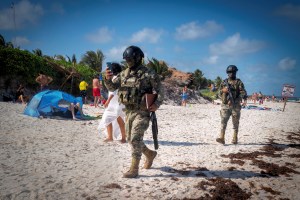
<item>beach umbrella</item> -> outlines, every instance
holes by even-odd
[[[65,102],[65,107],[66,107],[71,103],[77,103],[79,102],[81,106],[83,105],[82,98],[80,97],[75,97],[65,92],[60,91],[56,90],[46,90],[40,92],[33,96],[33,97],[27,105],[24,111],[24,114],[30,116],[34,117],[45,116],[52,116],[52,107],[56,107],[57,108],[62,107],[63,109],[61,102]]]

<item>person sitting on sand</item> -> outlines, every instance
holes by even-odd
[[[107,134],[107,138],[103,141],[105,142],[109,142],[113,141],[113,135],[114,135],[116,139],[120,133],[121,132],[122,137],[120,141],[122,143],[126,143],[125,124],[124,120],[125,116],[125,114],[123,110],[125,108],[124,105],[119,103],[118,100],[118,90],[113,91],[115,92],[109,92],[109,97],[105,103],[104,105],[105,109],[104,113],[98,127],[99,133],[100,135],[106,128]],[[122,71],[122,68],[120,64],[116,63],[112,63],[113,68],[115,73],[118,73]]]
[[[41,91],[49,89],[48,84],[50,84],[53,80],[53,78],[49,76],[44,75],[42,72],[40,72],[38,77],[36,79],[36,83],[37,81],[40,85]]]
[[[25,88],[24,88],[23,84],[20,84],[18,90],[17,88],[16,97],[16,101],[20,100],[22,103],[23,104],[25,104],[24,96],[24,92]]]
[[[82,109],[82,108],[79,102],[73,102],[71,103],[64,100],[61,100],[59,103],[59,107],[51,107],[53,114],[53,116],[59,116],[65,118],[72,118],[74,120],[78,120],[80,119],[76,118],[76,113],[79,111],[81,119],[84,119],[84,115]],[[68,104],[70,105],[67,107],[64,106]]]

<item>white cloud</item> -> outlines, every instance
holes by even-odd
[[[290,70],[294,69],[296,64],[296,60],[288,57],[281,59],[278,64],[279,68],[282,70]]]
[[[213,55],[214,56],[210,56],[209,58],[204,59],[204,62],[203,60],[204,64],[216,64],[219,58],[219,56]]]
[[[207,21],[202,25],[200,25],[196,22],[192,22],[185,24],[182,25],[176,28],[176,31],[175,38],[179,40],[194,40],[194,39],[207,37],[215,34],[221,31],[223,31],[223,26],[218,24],[214,21]]]
[[[283,16],[285,16],[293,19],[300,20],[300,6],[290,4],[286,4],[286,5],[280,7],[276,12],[276,14]]]
[[[0,19],[0,29],[5,30],[10,30],[15,28],[15,23],[16,25],[16,29],[19,29],[24,27],[28,25],[29,24],[34,24],[38,21],[39,17],[43,15],[44,11],[42,7],[38,4],[32,4],[28,1],[27,0],[23,0],[16,4],[15,4],[9,8],[3,9],[1,10]],[[14,24],[14,20],[15,18],[15,22]]]
[[[94,43],[106,43],[112,40],[113,31],[109,30],[107,27],[103,27],[99,29],[94,33],[89,34],[86,36],[87,40],[88,40]]]
[[[216,55],[239,55],[243,54],[256,52],[263,48],[265,44],[261,41],[255,40],[242,39],[239,33],[237,33],[232,36],[231,36],[226,39],[221,43],[215,43],[210,45],[209,47],[211,54]]]
[[[15,43],[14,45],[17,46],[22,46],[28,44],[29,44],[29,40],[25,37],[17,36],[19,37],[17,37],[14,39]]]
[[[118,62],[123,60],[123,53],[127,47],[128,46],[123,46],[119,47],[114,47],[110,49],[106,55],[105,55],[107,59],[105,60],[112,61],[116,61]]]
[[[105,53],[106,60],[109,62],[116,61],[114,62],[119,62],[124,61],[123,58],[123,54],[126,48],[130,46],[128,45],[126,46],[124,46],[114,47],[110,49],[109,49],[107,53]],[[142,48],[141,48],[144,53],[144,58],[146,63],[147,61],[148,55],[146,51]]]
[[[144,30],[138,31],[139,32],[133,34],[130,40],[133,43],[147,42],[150,43],[157,43],[163,34],[165,32],[162,30],[158,30],[146,28],[142,29]]]

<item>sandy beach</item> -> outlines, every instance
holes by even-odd
[[[190,104],[186,107],[162,105],[157,112],[159,135],[159,145],[158,154],[151,169],[142,169],[143,157],[140,166],[139,177],[135,179],[124,179],[121,174],[129,169],[131,158],[131,150],[128,143],[122,144],[117,141],[110,143],[104,143],[103,138],[99,138],[97,130],[99,120],[81,121],[32,118],[22,114],[26,105],[0,102],[0,199],[122,199],[214,199],[220,196],[225,199],[300,199],[300,103],[287,103],[285,112],[275,110],[283,107],[283,103],[266,103],[262,105],[275,109],[272,111],[243,109],[240,123],[239,142],[237,146],[230,143],[232,135],[232,121],[229,121],[226,133],[226,145],[218,144],[215,140],[219,133],[220,121],[220,105],[206,104]],[[89,105],[84,105],[84,114],[95,115],[101,113],[104,109],[96,109]],[[146,144],[153,150],[152,134],[149,127],[144,138]]]

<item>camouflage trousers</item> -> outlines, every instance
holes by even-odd
[[[221,130],[226,130],[227,124],[230,117],[231,115],[232,117],[233,129],[238,132],[240,116],[241,116],[241,108],[240,104],[237,104],[233,107],[232,107],[228,105],[222,105],[220,113],[221,119]]]
[[[144,133],[148,128],[149,127],[150,117],[150,112],[146,111],[145,111],[130,110],[126,111],[126,121],[125,126],[127,138],[127,140],[130,144],[132,149],[132,157],[137,159],[141,159],[142,151],[146,146],[143,141]]]

